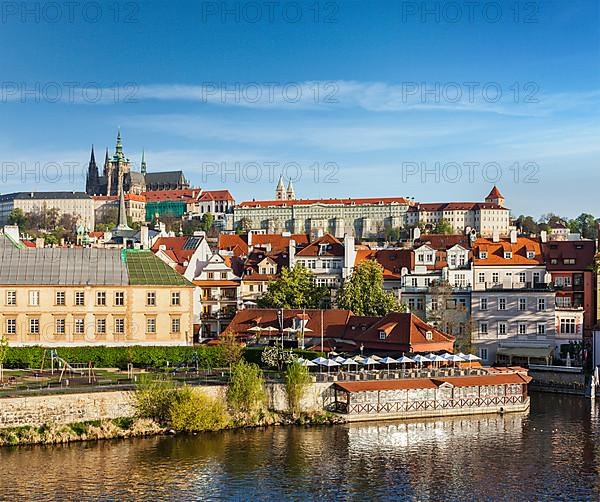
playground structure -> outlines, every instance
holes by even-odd
[[[58,355],[56,349],[48,349],[44,351],[40,370],[40,374],[43,374],[47,355],[49,354],[51,375],[54,375],[55,369],[55,362],[57,366],[57,371],[60,371],[59,382],[61,384],[65,373],[67,370],[71,377],[78,375],[83,378],[87,372],[89,384],[95,383],[97,380],[93,362],[89,361],[86,366],[85,362],[72,365]]]

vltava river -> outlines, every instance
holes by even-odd
[[[3,500],[163,499],[254,500],[471,500],[598,500],[600,496],[599,476],[600,462],[599,408],[583,398],[533,394],[531,414],[442,419],[418,423],[386,422],[311,428],[287,427],[174,437],[142,439],[51,447],[26,447],[0,450],[0,495]]]

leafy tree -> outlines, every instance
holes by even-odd
[[[27,224],[27,220],[26,216],[21,208],[15,208],[9,213],[8,220],[9,224],[18,226],[21,232],[26,228]]]
[[[539,234],[540,229],[538,224],[532,216],[520,215],[515,221],[517,227],[520,228],[522,233],[531,235],[534,234]]]
[[[287,309],[310,308],[319,308],[329,293],[326,287],[316,285],[314,279],[314,274],[309,270],[301,266],[297,265],[291,270],[284,267],[282,270],[281,277],[277,280],[269,283],[267,291],[258,301],[258,305],[263,308],[282,308]]]
[[[202,220],[197,219],[192,219],[190,220],[185,220],[183,223],[182,230],[184,234],[189,236],[194,234],[194,232],[203,230]]]
[[[4,364],[6,357],[8,353],[9,347],[8,340],[4,334],[0,339],[0,383],[4,383]]]
[[[393,242],[397,242],[401,240],[402,234],[402,229],[397,227],[392,227],[390,224],[386,225],[384,231],[385,239],[388,241]]]
[[[339,308],[351,310],[355,315],[374,316],[382,316],[392,312],[397,312],[405,310],[404,306],[400,305],[395,295],[390,292],[386,292],[383,288],[383,269],[381,265],[373,260],[366,260],[357,266],[350,277],[344,283],[337,296],[337,303]]]
[[[457,303],[452,293],[452,286],[447,280],[430,287],[431,305],[427,312],[425,321],[432,324],[441,330],[456,337],[455,344],[458,349],[465,352],[470,350],[472,326],[472,322],[467,307]]]
[[[227,392],[227,400],[229,405],[235,412],[242,413],[250,413],[258,411],[262,409],[266,401],[266,394],[264,384],[263,372],[258,365],[241,360],[232,368],[230,383]]]
[[[201,229],[208,233],[209,231],[212,227],[214,222],[214,218],[213,214],[209,212],[210,213],[207,213],[203,214],[201,221]]]
[[[96,222],[96,231],[108,231],[112,229],[117,225],[118,217],[118,209],[115,207],[111,207],[104,210],[100,218]]]
[[[237,363],[242,358],[243,350],[243,346],[240,344],[232,330],[227,329],[221,338],[222,343],[221,347],[223,360],[229,365],[233,365]]]
[[[590,239],[596,239],[598,236],[597,221],[593,215],[588,213],[581,213],[574,221],[574,228],[576,228],[576,231],[580,233],[582,237]]]
[[[238,228],[241,232],[242,233],[246,233],[252,230],[252,220],[248,217],[243,217],[238,224]]]
[[[443,218],[438,221],[433,230],[433,233],[438,234],[452,234],[454,231],[452,226],[449,221]]]
[[[303,398],[306,393],[307,389],[311,382],[311,378],[307,367],[301,365],[298,361],[295,361],[290,364],[287,367],[285,375],[285,387],[290,414],[291,412],[293,416],[297,416],[301,411],[301,403]]]

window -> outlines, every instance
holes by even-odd
[[[521,335],[525,335],[527,330],[526,329],[526,323],[519,323],[518,326],[518,334]]]
[[[504,258],[507,259],[512,259],[512,252],[508,251],[507,251],[505,252],[504,253]]]
[[[573,318],[562,318],[560,321],[560,333],[563,334],[572,334],[576,333],[576,328],[575,319]]]
[[[209,280],[215,279],[214,278],[214,273],[212,272],[208,272],[207,275]]]
[[[415,309],[415,299],[413,298],[409,298],[408,301],[408,306],[411,311]]]
[[[380,340],[384,340],[386,339],[386,335],[385,331],[379,331],[379,338]]]
[[[147,292],[147,303],[146,301],[147,306],[156,306],[156,293],[154,292]]]
[[[102,318],[100,318],[96,320],[96,333],[99,334],[105,334],[106,332],[106,319]]]
[[[83,291],[76,291],[75,294],[75,305],[78,306],[83,306],[85,303],[85,292]]]
[[[114,302],[115,300],[115,306],[124,306],[124,292],[115,292],[115,297]]]
[[[413,278],[411,279],[412,287],[417,287],[418,285],[418,280],[417,278]]]
[[[29,293],[29,305],[32,306],[39,306],[39,302],[40,294],[39,290],[30,290]]]
[[[570,276],[566,276],[565,278],[564,276],[564,286],[566,287],[570,287],[572,283],[571,278]]]
[[[538,272],[534,272],[533,275],[533,279],[534,285],[540,283],[540,273]]]
[[[499,281],[499,273],[497,272],[493,272],[492,275],[492,283],[497,284]]]
[[[436,299],[432,299],[431,304],[431,310],[433,311],[437,311],[438,309],[438,300]]]
[[[180,318],[172,318],[171,321],[171,332],[174,333],[179,333],[180,331]]]
[[[104,291],[98,291],[96,294],[96,305],[99,306],[106,306],[106,292]]]
[[[6,294],[6,305],[13,306],[17,304],[16,293],[16,291],[7,291]]]
[[[563,258],[563,263],[566,265],[575,265],[576,261],[574,258],[565,258],[564,260]]]
[[[527,307],[527,299],[525,298],[519,298],[518,303],[518,310],[521,311],[525,311]]]
[[[249,290],[250,292],[254,292],[254,285],[250,284],[249,286]]]
[[[499,298],[498,301],[498,310],[506,310],[506,298]]]
[[[156,319],[154,318],[147,318],[147,321],[146,332],[152,334],[156,333]]]
[[[66,324],[65,319],[56,319],[55,328],[56,335],[57,334],[65,334],[66,330]]]
[[[488,299],[486,298],[480,298],[480,310],[487,310],[488,308]]]
[[[538,301],[538,311],[545,311],[546,309],[546,302],[545,298],[539,298]]]
[[[227,280],[227,272],[221,272],[221,279],[225,280],[226,278]],[[270,268],[271,272],[272,273],[273,273],[272,268]]]
[[[519,272],[517,275],[517,281],[520,283],[525,283],[526,281],[526,273],[524,272]]]
[[[498,325],[498,335],[506,335],[507,331],[507,324],[504,322],[499,322]]]
[[[174,306],[179,306],[181,303],[180,292],[172,292],[171,297],[171,305]]]
[[[530,259],[534,259],[535,257],[535,252],[533,251],[527,251],[527,258]]]
[[[546,327],[545,323],[538,323],[537,326],[537,334],[540,335],[545,335],[546,331]]]
[[[489,254],[485,251],[480,251],[479,254],[479,258],[482,259],[487,259],[488,255]]]
[[[57,291],[55,297],[57,307],[58,306],[64,306],[66,303],[66,296],[64,291]]]
[[[418,298],[417,301],[416,305],[416,309],[420,311],[424,310],[424,302],[423,298]]]
[[[432,331],[426,331],[426,338],[427,340],[431,340],[433,339],[433,335]]]
[[[40,322],[38,318],[31,318],[29,321],[29,333],[32,334],[39,334],[40,330]]]
[[[489,334],[488,333],[488,323],[486,322],[480,322],[479,327],[479,333],[483,335]]]
[[[121,318],[116,318],[114,322],[115,322],[115,333],[117,333],[121,334],[125,332],[125,319]]]
[[[85,326],[84,319],[82,318],[76,318],[74,321],[74,333],[77,334],[83,334],[85,330]]]
[[[6,319],[6,334],[16,334],[16,319]]]
[[[478,282],[480,283],[484,283],[485,281],[485,273],[481,272],[478,275]]]
[[[480,348],[479,351],[479,356],[480,356],[482,360],[487,361],[488,359],[488,349],[484,348]]]

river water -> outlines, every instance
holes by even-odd
[[[183,436],[101,442],[48,447],[38,446],[0,450],[0,498],[13,500],[156,499],[261,500],[499,500],[599,500],[600,450],[599,403],[595,406],[580,397],[533,394],[531,413],[440,419],[418,422],[384,422],[307,428],[285,427]]]

